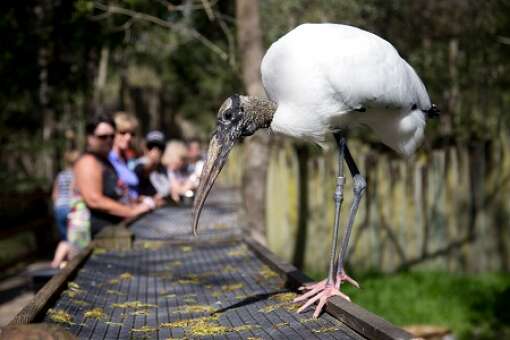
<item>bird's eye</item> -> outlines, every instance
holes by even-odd
[[[232,113],[229,111],[228,111],[224,113],[223,118],[224,120],[229,121],[232,119]]]

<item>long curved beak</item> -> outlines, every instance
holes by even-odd
[[[216,133],[212,138],[210,142],[207,156],[202,173],[197,191],[195,197],[193,209],[193,226],[192,224],[193,233],[196,237],[200,215],[206,199],[216,179],[225,163],[226,163],[227,157],[234,144],[234,141],[227,137],[222,141]]]

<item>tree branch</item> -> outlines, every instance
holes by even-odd
[[[163,27],[167,28],[185,36],[190,36],[200,42],[223,59],[224,60],[228,60],[228,54],[218,46],[194,29],[166,21],[158,17],[128,9],[113,5],[106,5],[99,2],[95,2],[94,5],[97,9],[110,13],[124,15],[136,20],[144,21]]]

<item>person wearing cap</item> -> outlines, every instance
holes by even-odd
[[[155,201],[155,205],[160,205],[162,198],[167,196],[169,188],[168,179],[166,169],[161,162],[162,155],[165,149],[165,135],[160,131],[155,130],[149,132],[145,138],[144,156],[133,163],[133,169],[139,180],[139,194],[148,197],[152,197]]]

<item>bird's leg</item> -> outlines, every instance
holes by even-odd
[[[345,258],[347,253],[350,236],[352,228],[362,196],[367,186],[366,181],[359,171],[346,144],[345,147],[345,159],[353,179],[353,187],[354,197],[344,234],[337,264],[337,274],[339,285],[342,281],[346,281],[359,288],[359,284],[347,275],[344,270]]]
[[[345,182],[344,169],[343,163],[346,144],[346,139],[344,135],[340,133],[334,135],[339,149],[339,163],[338,174],[336,182],[336,188],[334,196],[335,206],[335,213],[329,270],[327,279],[320,282],[303,286],[300,289],[310,290],[293,301],[297,302],[309,299],[298,311],[298,313],[304,310],[316,301],[319,301],[318,305],[314,313],[314,318],[317,318],[329,297],[337,295],[345,298],[349,300],[347,296],[339,291],[340,282],[335,271],[335,260],[337,255],[338,237],[338,233],[341,207],[343,200],[343,191]]]

